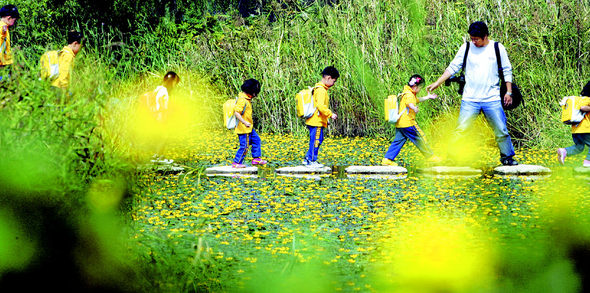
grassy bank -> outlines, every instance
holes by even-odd
[[[463,41],[467,39],[466,29],[471,21],[484,20],[489,24],[492,39],[506,44],[514,69],[515,79],[525,94],[525,106],[508,113],[509,128],[518,145],[535,146],[553,146],[567,141],[567,129],[558,120],[559,110],[557,102],[563,96],[577,94],[588,78],[584,75],[590,65],[586,48],[590,41],[590,7],[587,2],[491,1],[366,1],[346,0],[330,5],[316,3],[309,5],[269,5],[268,11],[256,16],[242,17],[234,10],[226,8],[211,15],[205,12],[218,6],[191,6],[179,1],[179,7],[185,9],[184,19],[176,19],[171,13],[156,17],[139,7],[130,28],[106,24],[96,25],[97,19],[86,19],[71,27],[86,31],[89,52],[113,68],[109,72],[117,78],[132,78],[155,69],[188,68],[209,80],[221,95],[202,101],[216,111],[215,117],[221,117],[219,103],[228,97],[235,96],[242,81],[248,78],[256,78],[262,81],[263,86],[259,101],[254,107],[260,130],[283,133],[304,131],[302,125],[295,115],[293,99],[295,92],[320,80],[319,72],[327,65],[335,65],[342,73],[342,77],[331,91],[332,105],[340,117],[331,127],[331,133],[348,136],[365,135],[379,136],[392,134],[392,129],[382,119],[383,98],[390,94],[399,92],[410,75],[420,73],[431,83],[442,73]],[[61,47],[63,43],[58,36],[65,34],[66,27],[51,27],[41,34],[48,20],[47,16],[38,13],[37,9],[44,8],[62,18],[69,13],[42,2],[34,5],[23,0],[23,20],[13,34],[29,60],[39,55],[48,47]],[[441,119],[457,112],[460,98],[455,92],[455,87],[442,88],[439,92],[441,99],[424,105],[418,119],[423,128],[436,128]],[[72,4],[72,14],[84,8]],[[219,126],[221,118],[215,118],[211,124]],[[125,6],[114,17],[132,8]]]

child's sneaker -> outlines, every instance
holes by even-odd
[[[233,162],[232,164],[232,168],[245,168],[246,166],[242,164]]]
[[[267,161],[260,158],[254,158],[252,161],[252,165],[264,165],[268,163]]]
[[[383,166],[398,166],[398,164],[391,160],[386,158],[383,158],[381,164]]]
[[[563,165],[566,157],[567,156],[567,152],[565,148],[558,148],[557,151],[558,159],[559,163]]]
[[[590,160],[584,160],[583,165],[583,167],[590,167]]]

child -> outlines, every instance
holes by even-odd
[[[52,82],[52,86],[63,89],[68,89],[70,82],[70,78],[71,72],[73,68],[74,58],[81,48],[82,44],[81,46],[83,36],[81,32],[73,31],[69,31],[67,38],[67,44],[58,54],[58,63],[59,73],[56,79]]]
[[[306,120],[306,124],[309,131],[309,148],[307,153],[303,162],[304,165],[310,168],[320,168],[325,166],[317,162],[320,147],[324,139],[324,130],[328,124],[328,118],[337,119],[337,114],[332,112],[329,108],[329,102],[328,89],[333,86],[339,77],[340,76],[338,70],[332,66],[327,66],[322,72],[322,80],[315,85],[313,92],[313,101],[317,109],[313,116]]]
[[[421,76],[416,74],[411,77],[407,85],[405,85],[399,107],[402,114],[396,124],[396,135],[385,156],[382,161],[382,165],[387,166],[399,166],[393,161],[408,139],[414,143],[422,153],[431,162],[439,162],[441,159],[433,155],[433,152],[427,144],[423,133],[415,121],[416,114],[419,110],[416,104],[425,100],[438,98],[437,96],[430,94],[422,98],[415,97],[420,91],[425,82]]]
[[[0,68],[3,68],[9,65],[13,64],[13,57],[11,49],[11,42],[10,37],[9,28],[13,26],[20,17],[19,13],[17,9],[14,5],[7,5],[0,8]],[[5,76],[0,76],[0,80],[8,77],[9,75]]]
[[[180,81],[179,76],[174,71],[170,71],[165,74],[162,83],[162,85],[158,86],[153,92],[143,96],[148,100],[146,102],[149,110],[152,116],[156,121],[157,130],[156,128],[155,131],[158,135],[156,150],[152,162],[159,163],[170,164],[174,162],[170,159],[161,159],[161,155],[167,140],[166,137],[167,134],[166,125],[168,114],[169,96],[172,92],[174,88]],[[154,96],[156,97],[150,97],[150,95]]]
[[[558,159],[561,164],[563,164],[567,155],[575,155],[582,152],[586,146],[590,146],[590,82],[588,82],[583,89],[581,93],[582,99],[580,110],[585,113],[583,120],[579,124],[572,125],[571,129],[574,145],[566,148],[557,148]],[[590,149],[583,163],[583,167],[590,167]]]
[[[240,145],[232,164],[232,168],[245,168],[246,166],[242,164],[251,144],[252,158],[252,165],[264,165],[268,162],[260,158],[261,154],[261,139],[253,128],[252,107],[251,100],[260,93],[261,85],[256,79],[248,79],[241,85],[242,92],[238,94],[238,99],[234,108],[235,115],[239,122],[235,129],[235,132],[238,136]]]

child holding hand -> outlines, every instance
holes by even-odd
[[[382,165],[387,166],[399,166],[394,160],[408,139],[416,145],[423,155],[427,158],[429,162],[441,162],[440,158],[434,155],[431,149],[426,142],[423,132],[419,128],[415,119],[416,115],[419,111],[417,104],[425,100],[438,98],[436,95],[430,94],[421,98],[415,97],[421,90],[425,82],[424,78],[416,74],[409,79],[408,83],[404,87],[399,105],[399,109],[402,114],[396,123],[396,132],[395,137],[384,157],[382,161]]]

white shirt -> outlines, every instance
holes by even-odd
[[[486,46],[481,47],[477,47],[471,43],[468,54],[465,69],[465,77],[466,83],[464,88],[462,100],[474,102],[488,102],[500,100],[500,92],[498,68],[497,63],[494,46],[495,41],[491,40]],[[501,43],[499,45],[500,56],[504,74],[505,82],[512,82],[512,67],[505,48]],[[449,65],[446,70],[453,75],[460,71],[462,67],[466,45],[465,42],[460,48],[455,57]]]

